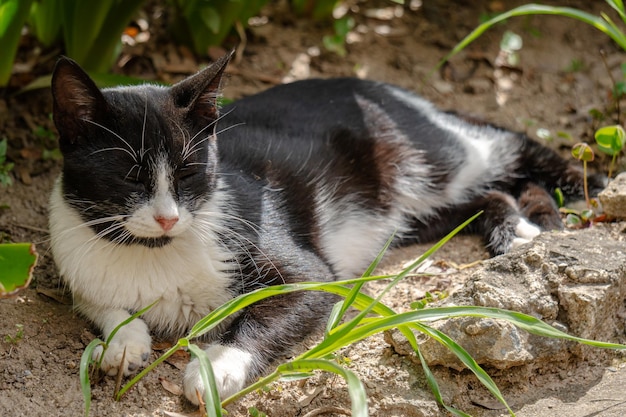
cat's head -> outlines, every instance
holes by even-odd
[[[64,199],[99,236],[114,242],[158,247],[168,244],[171,240],[191,226],[195,213],[210,197],[215,188],[217,156],[215,132],[218,116],[217,100],[222,76],[229,59],[226,55],[206,69],[170,87],[148,85],[99,89],[91,78],[72,60],[63,58],[58,61],[52,77],[53,113],[55,124],[60,134],[60,148],[64,157],[62,191]]]

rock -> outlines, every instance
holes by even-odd
[[[626,219],[626,172],[623,172],[610,182],[608,186],[598,196],[604,211],[610,217],[621,219]]]
[[[619,225],[608,224],[574,232],[570,231],[543,233],[533,241],[508,254],[490,259],[470,277],[461,290],[433,306],[485,306],[517,311],[536,317],[567,333],[584,338],[606,341],[615,340],[616,335],[623,335],[625,330],[626,268],[626,236],[622,233],[614,233]],[[574,342],[531,335],[505,321],[483,318],[463,317],[434,322],[428,324],[449,336],[465,349],[481,365],[500,370],[509,369],[524,373],[544,367],[554,369],[555,364],[591,360],[603,354],[601,349],[588,348]],[[446,348],[432,338],[420,337],[420,349],[429,365],[442,365],[459,371],[465,366]],[[414,354],[399,332],[387,335],[386,340],[401,354]]]

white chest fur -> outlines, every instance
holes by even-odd
[[[75,297],[78,309],[89,315],[96,314],[99,309],[121,309],[136,311],[154,302],[159,301],[143,318],[152,330],[171,332],[184,331],[209,312],[233,297],[228,289],[229,279],[227,273],[222,272],[228,256],[216,243],[214,236],[204,236],[190,228],[176,236],[171,243],[159,248],[150,248],[138,245],[117,245],[103,239],[97,239],[92,229],[86,226],[76,211],[62,198],[60,182],[58,180],[51,197],[50,214],[51,248],[60,272]],[[209,233],[204,227],[201,233]]]

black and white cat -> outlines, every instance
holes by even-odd
[[[104,356],[102,366],[109,374],[130,373],[145,365],[151,352],[151,332],[169,337],[183,335],[195,322],[232,297],[267,285],[315,280],[326,281],[359,276],[395,231],[397,244],[436,239],[481,209],[485,212],[472,226],[472,231],[483,236],[491,254],[501,254],[537,235],[541,229],[561,228],[561,220],[549,193],[559,186],[570,199],[582,197],[582,173],[552,151],[521,135],[487,125],[473,124],[437,109],[421,98],[396,86],[354,79],[311,80],[282,85],[219,109],[216,101],[224,68],[228,57],[169,88],[149,85],[101,90],[71,59],[60,59],[53,76],[54,116],[65,164],[51,196],[50,227],[53,254],[62,276],[73,292],[77,309],[99,327],[105,336],[131,314],[159,299],[158,303],[140,318],[119,330]],[[336,299],[326,293],[304,292],[271,298],[251,306],[210,337],[208,349],[222,397],[232,394],[259,375],[322,324]],[[204,390],[195,360],[188,367],[184,380],[185,394],[193,403]],[[593,192],[599,191],[601,180],[593,179]]]

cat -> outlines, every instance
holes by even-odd
[[[407,90],[384,83],[347,78],[306,80],[278,86],[219,108],[220,87],[229,56],[171,87],[148,85],[100,89],[76,63],[66,57],[59,60],[52,75],[53,113],[64,163],[49,200],[51,250],[62,277],[72,291],[77,310],[95,324],[107,338],[112,329],[135,312],[158,300],[152,309],[119,330],[104,354],[101,368],[109,374],[131,374],[147,364],[151,351],[151,332],[160,337],[183,336],[195,322],[234,296],[270,285],[314,280],[328,281],[359,276],[395,232],[395,245],[435,240],[480,210],[485,211],[470,227],[471,232],[482,235],[491,254],[496,256],[530,240],[544,229],[561,229],[562,221],[550,194],[558,186],[569,199],[583,198],[583,173],[556,153],[521,134],[439,111],[430,103]],[[209,335],[206,350],[214,369],[219,394],[225,398],[265,372],[323,324],[336,298],[326,293],[302,292],[269,298],[245,309]],[[183,382],[185,396],[196,405],[204,391],[196,359],[187,366]],[[592,177],[589,184],[594,194],[602,188],[602,178]]]

